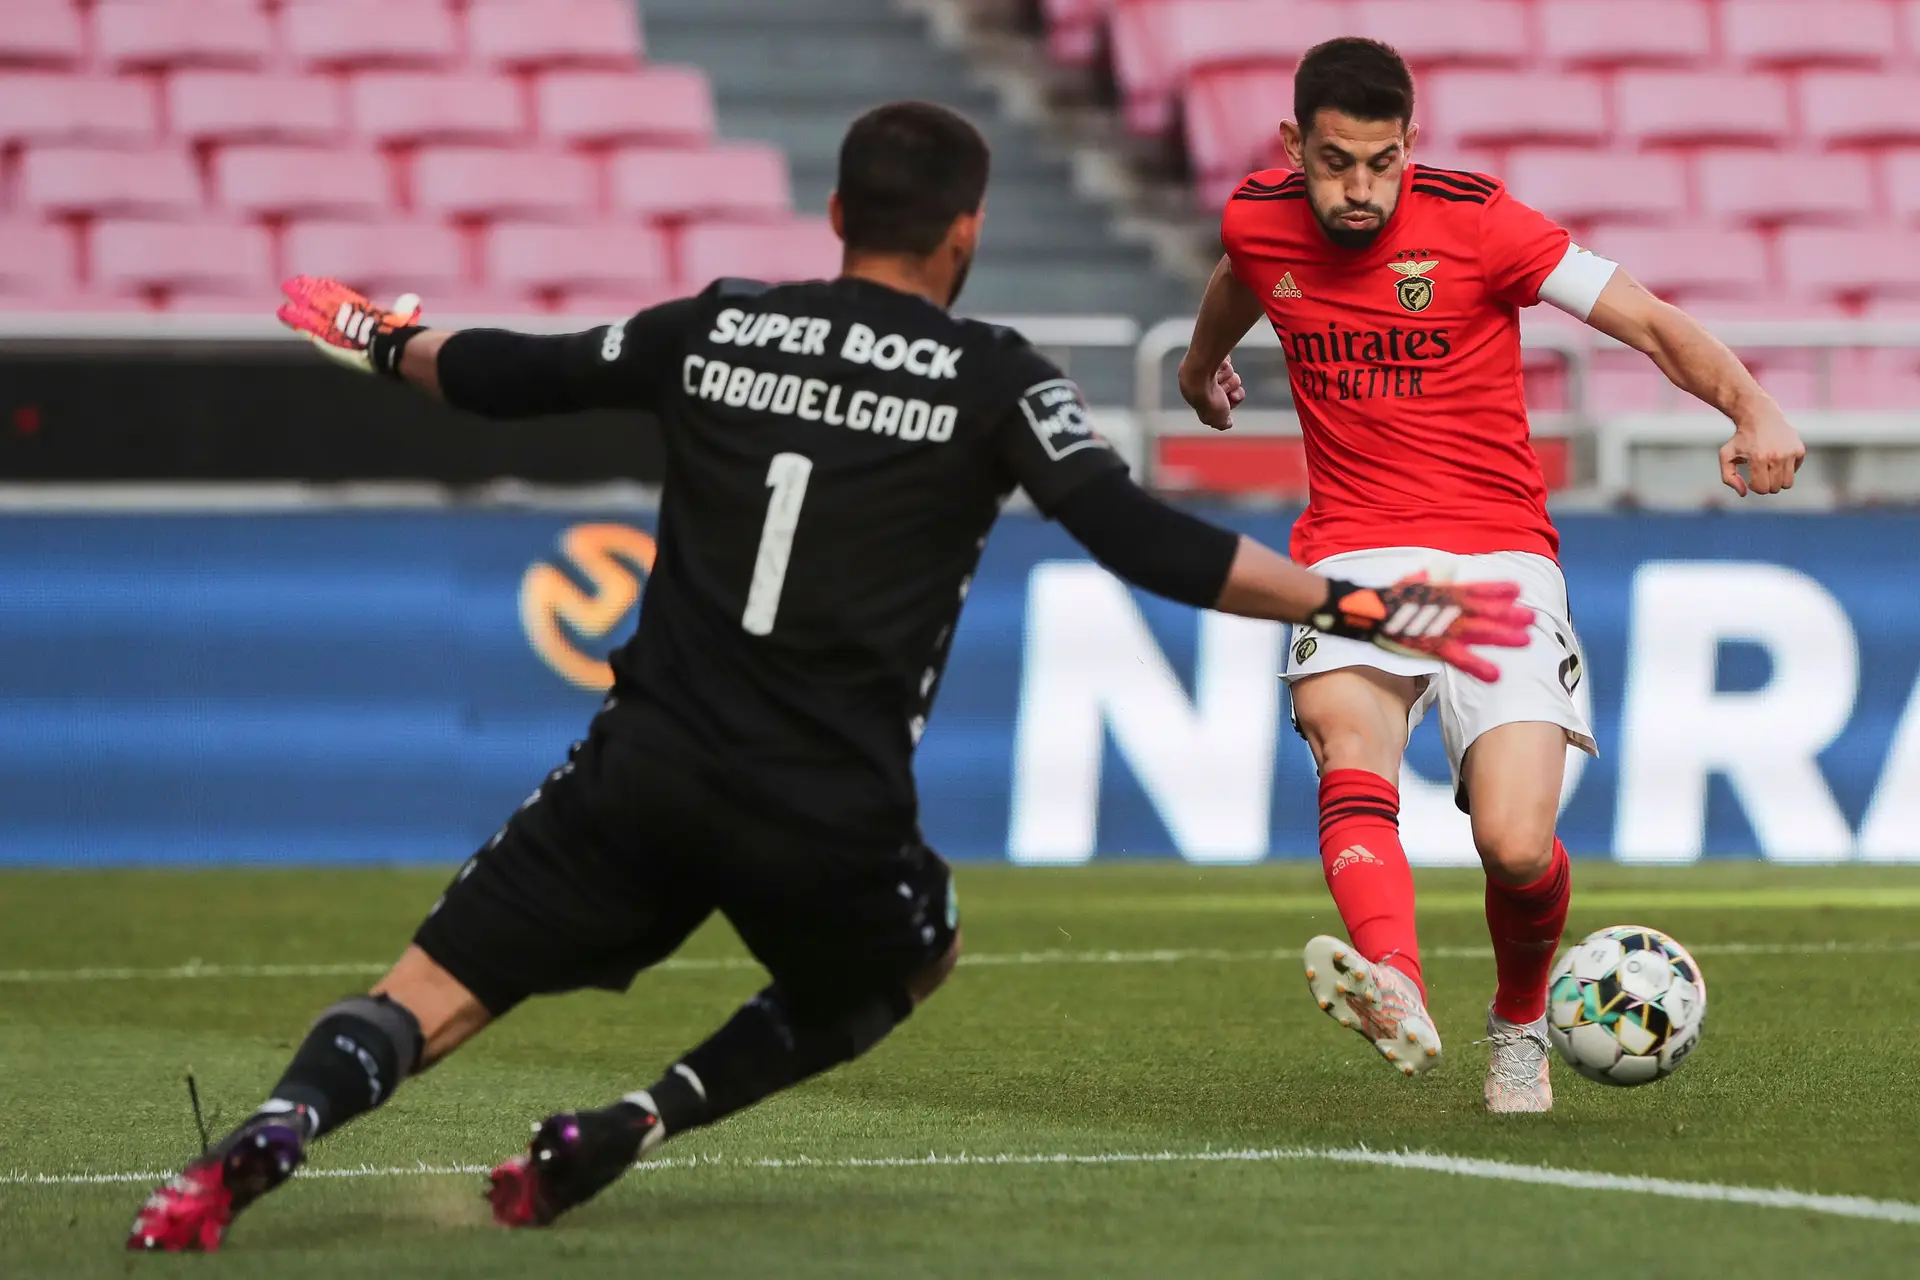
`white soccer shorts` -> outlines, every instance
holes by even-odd
[[[1535,611],[1532,642],[1524,649],[1485,647],[1476,650],[1501,670],[1499,681],[1485,683],[1435,659],[1405,655],[1301,626],[1291,628],[1281,679],[1290,682],[1340,668],[1369,667],[1397,675],[1424,678],[1424,690],[1408,712],[1409,734],[1436,705],[1457,801],[1466,809],[1461,789],[1461,763],[1472,742],[1489,730],[1507,723],[1544,722],[1562,726],[1569,744],[1597,757],[1597,747],[1577,689],[1587,673],[1578,639],[1570,622],[1564,577],[1554,560],[1525,551],[1465,555],[1422,548],[1398,547],[1348,552],[1329,557],[1309,566],[1316,572],[1363,586],[1385,586],[1424,569],[1437,581],[1514,580],[1521,588],[1519,602]]]

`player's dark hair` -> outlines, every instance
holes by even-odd
[[[845,246],[849,252],[932,254],[958,217],[981,209],[989,173],[989,148],[978,130],[961,115],[931,102],[905,101],[887,104],[863,115],[850,127],[840,150],[838,180]]]
[[[1317,113],[1328,108],[1362,121],[1397,120],[1404,126],[1411,122],[1415,97],[1412,77],[1405,62],[1394,48],[1376,40],[1345,36],[1321,43],[1307,51],[1296,70],[1294,85],[1294,119],[1303,133],[1311,129]]]

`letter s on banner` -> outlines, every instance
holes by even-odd
[[[615,523],[591,523],[571,527],[560,538],[561,553],[589,583],[585,591],[557,567],[539,562],[529,568],[523,578],[518,602],[522,627],[535,652],[559,675],[586,691],[604,691],[614,681],[608,663],[580,652],[565,628],[596,640],[605,637],[638,602],[643,577],[652,571],[656,549],[653,538],[641,530]]]
[[[1095,851],[1104,729],[1110,733],[1184,858],[1197,863],[1258,862],[1267,850],[1279,694],[1277,675],[1284,630],[1274,624],[1209,613],[1201,615],[1194,700],[1191,704],[1125,585],[1096,564],[1045,561],[1030,575],[1021,698],[1016,729],[1009,851],[1016,864],[1084,863]]]
[[[1616,849],[1622,862],[1690,862],[1703,854],[1708,776],[1725,775],[1744,809],[1764,855],[1773,861],[1834,861],[1852,856],[1853,838],[1816,758],[1846,727],[1857,696],[1859,656],[1855,634],[1839,602],[1814,579],[1791,568],[1764,563],[1649,561],[1634,574],[1627,683],[1622,720]],[[1764,646],[1772,660],[1773,676],[1763,688],[1750,692],[1716,692],[1718,646],[1727,640]]]

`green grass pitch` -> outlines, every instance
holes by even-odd
[[[531,1004],[318,1151],[311,1168],[359,1175],[302,1178],[243,1217],[218,1258],[127,1257],[120,1240],[145,1184],[39,1180],[169,1170],[197,1149],[182,1079],[191,1067],[218,1122],[234,1121],[262,1096],[312,1015],[395,954],[445,878],[437,870],[0,874],[0,1274],[8,1277],[243,1276],[1312,1276],[1912,1276],[1919,1241],[1920,1160],[1920,870],[1717,865],[1667,872],[1578,863],[1570,938],[1612,922],[1658,925],[1696,950],[1710,987],[1703,1047],[1677,1077],[1646,1089],[1609,1091],[1555,1066],[1559,1108],[1549,1117],[1489,1117],[1481,1110],[1481,1021],[1493,981],[1475,872],[1421,875],[1423,940],[1447,1057],[1432,1077],[1408,1083],[1312,1007],[1297,962],[1301,942],[1339,925],[1312,866],[1217,869],[1137,862],[1049,872],[966,866],[958,872],[970,960],[937,998],[867,1059],[682,1142],[549,1232],[503,1233],[487,1224],[475,1173],[523,1143],[531,1119],[638,1087],[722,1020],[761,981],[724,928],[711,928],[623,997],[596,993]],[[1802,1205],[1688,1199],[1689,1189],[1621,1190],[1540,1182],[1541,1167],[1892,1201],[1857,1218]],[[1314,1155],[1360,1148],[1512,1163],[1531,1181],[1462,1176],[1472,1166],[1388,1167]]]

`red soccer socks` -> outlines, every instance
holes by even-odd
[[[1321,858],[1327,882],[1352,944],[1367,959],[1392,965],[1408,975],[1425,995],[1415,921],[1415,893],[1411,871],[1400,842],[1398,824],[1399,796],[1395,785],[1376,774],[1360,769],[1335,769],[1322,776],[1319,793]]]
[[[1556,837],[1548,871],[1532,884],[1515,887],[1500,884],[1490,878],[1486,884],[1485,909],[1496,962],[1497,987],[1493,1008],[1495,1015],[1512,1022],[1527,1023],[1543,1017],[1546,1008],[1548,979],[1555,950],[1565,925],[1570,899],[1570,863],[1563,845]]]

